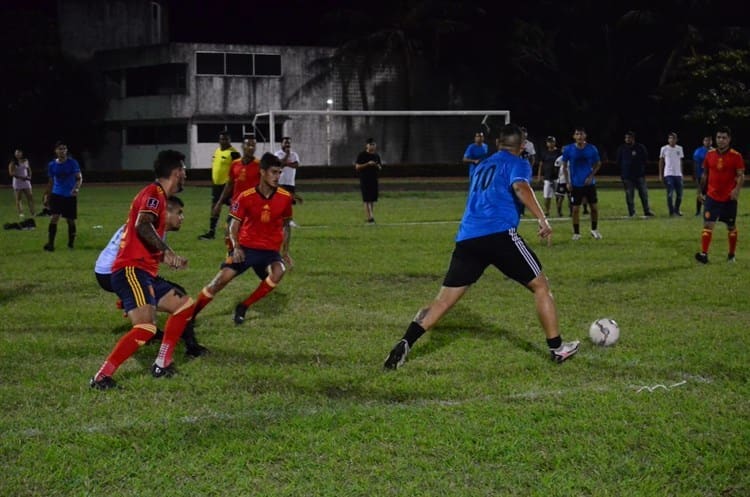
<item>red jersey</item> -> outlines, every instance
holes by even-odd
[[[250,163],[246,164],[242,162],[242,157],[232,162],[229,173],[229,178],[233,183],[232,199],[240,193],[248,189],[258,185],[260,178],[260,162],[254,158]]]
[[[283,240],[283,225],[285,220],[292,218],[292,204],[293,198],[290,193],[282,188],[279,188],[267,199],[254,188],[251,188],[242,192],[233,199],[230,215],[241,222],[239,234],[239,244],[244,247],[262,250],[270,250],[279,251]]]
[[[159,264],[162,258],[162,251],[154,251],[145,245],[138,235],[135,228],[136,221],[140,213],[147,212],[156,216],[156,232],[163,240],[166,229],[167,207],[167,198],[163,189],[159,183],[155,182],[141,190],[132,201],[126,226],[121,238],[119,251],[112,267],[112,273],[127,266],[134,266],[147,272],[153,276],[157,276]]]
[[[732,190],[737,186],[736,177],[738,171],[744,171],[745,167],[744,161],[740,153],[733,149],[729,149],[726,153],[721,153],[715,149],[709,151],[706,156],[704,162],[704,169],[708,172],[707,195],[713,199],[720,202],[725,202],[730,200]]]

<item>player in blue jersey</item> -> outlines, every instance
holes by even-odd
[[[474,138],[474,142],[466,148],[462,162],[465,164],[469,164],[469,171],[470,173],[477,164],[489,156],[488,146],[484,141],[484,133],[480,131],[476,131]]]
[[[60,217],[66,218],[68,228],[68,247],[73,250],[76,234],[77,198],[82,182],[82,176],[80,166],[77,161],[68,155],[68,146],[62,141],[58,141],[55,145],[56,158],[48,164],[48,173],[49,183],[45,195],[48,199],[48,206],[51,216],[48,231],[48,243],[44,245],[44,251],[54,251],[57,226]]]
[[[478,280],[489,265],[493,265],[510,278],[525,286],[533,292],[537,313],[545,333],[552,360],[562,362],[574,355],[579,349],[579,341],[563,342],[560,335],[556,307],[539,259],[516,231],[520,218],[520,206],[525,206],[539,222],[538,235],[550,243],[552,230],[530,186],[532,171],[530,163],[520,158],[523,141],[521,128],[510,123],[501,129],[499,140],[500,151],[478,164],[470,177],[469,195],[456,238],[456,242],[449,267],[440,290],[434,300],[419,311],[401,339],[390,352],[384,364],[385,369],[396,369],[402,365],[414,343],[444,315],[465,293],[469,287]]]
[[[571,201],[573,206],[572,219],[574,233],[572,239],[577,240],[581,239],[580,230],[580,209],[583,199],[586,199],[590,208],[591,230],[591,236],[597,240],[603,238],[598,229],[598,201],[596,187],[595,176],[601,166],[600,156],[597,148],[586,141],[587,135],[584,127],[577,127],[574,131],[574,143],[567,145],[563,148],[562,161],[562,171],[568,179],[568,189],[571,193]]]
[[[712,146],[713,137],[708,135],[703,138],[702,146],[696,149],[693,154],[694,169],[693,172],[693,178],[696,184],[697,191],[696,198],[696,211],[695,215],[698,216],[701,214],[701,209],[706,192],[704,187],[701,186],[701,179],[703,172],[703,163],[708,152],[713,149]]]

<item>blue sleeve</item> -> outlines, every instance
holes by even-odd
[[[592,145],[593,153],[592,157],[593,161],[592,166],[597,162],[600,162],[600,157],[598,149],[596,146]]]
[[[73,173],[76,174],[81,172],[80,166],[78,162],[74,159],[71,159],[73,164]]]
[[[517,160],[511,170],[510,179],[510,184],[520,181],[530,183],[532,171],[531,166],[529,162],[525,160]]]
[[[466,158],[471,158],[470,153],[470,151],[472,147],[471,143],[466,149],[463,157]]]
[[[697,148],[694,152],[693,156],[693,160],[696,162],[702,162],[701,153],[700,155],[701,149],[702,148]]]

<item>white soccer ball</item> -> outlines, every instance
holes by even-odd
[[[613,319],[607,318],[601,318],[592,323],[589,329],[589,335],[592,342],[597,345],[604,346],[609,346],[613,345],[618,341],[620,334],[620,329],[618,324]]]

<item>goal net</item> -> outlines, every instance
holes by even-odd
[[[257,153],[276,152],[283,136],[290,136],[293,149],[300,155],[301,165],[328,165],[333,166],[352,165],[368,138],[373,138],[377,143],[377,151],[386,165],[432,165],[436,166],[460,163],[467,145],[472,143],[476,132],[482,131],[490,151],[495,151],[495,138],[500,127],[510,121],[510,112],[506,110],[434,110],[426,111],[291,110],[287,109],[256,114],[252,124],[256,135]]]

